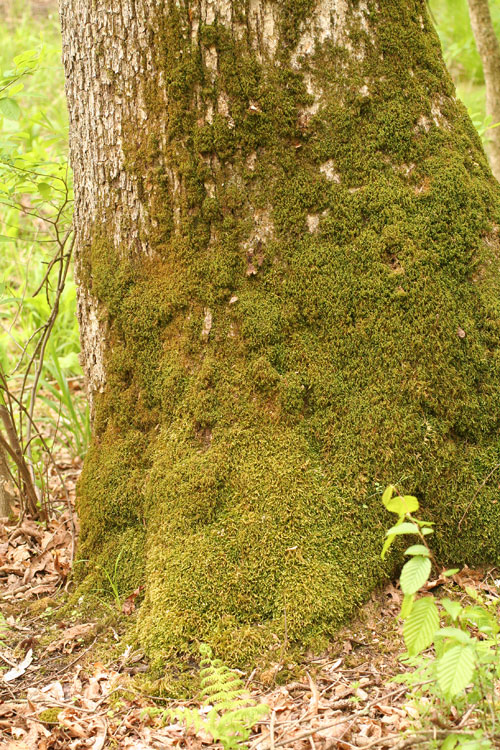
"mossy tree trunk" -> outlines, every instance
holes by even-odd
[[[278,654],[284,642],[310,644],[334,631],[387,575],[379,559],[385,529],[392,520],[381,510],[380,489],[392,482],[417,495],[437,524],[436,545],[444,562],[499,562],[500,285],[499,280],[498,187],[489,170],[477,136],[447,74],[424,0],[69,0],[61,2],[76,202],[80,322],[93,414],[93,442],[79,487],[82,556],[109,568],[119,556],[118,582],[124,595],[143,582],[146,594],[138,618],[138,635],[151,653],[163,657],[192,650],[197,639],[207,640],[234,663],[256,654]]]

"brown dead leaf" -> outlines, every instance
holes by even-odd
[[[307,675],[311,692],[310,707],[309,711],[314,715],[317,715],[320,698],[320,695],[317,686],[312,679],[309,673],[307,671]]]
[[[55,550],[54,552],[53,559],[54,567],[57,573],[63,578],[65,578],[69,575],[71,568],[70,562],[65,555],[64,551]]]
[[[32,558],[29,566],[24,575],[24,583],[31,582],[36,574],[43,571],[47,571],[54,572],[53,560],[50,552],[44,552]]]
[[[28,560],[31,556],[29,549],[24,545],[16,547],[10,554],[10,558],[12,562],[20,562]]]
[[[17,529],[13,538],[17,538],[19,535],[23,535],[27,540],[33,539],[37,542],[40,542],[43,536],[43,532],[42,528],[33,521],[29,519],[25,519],[22,523]]]
[[[84,738],[88,738],[88,729],[78,715],[74,709],[69,708],[61,711],[58,715],[58,721],[68,732],[73,737]]]
[[[131,594],[126,598],[122,604],[122,612],[127,616],[131,614],[135,609],[135,601],[136,599],[144,589],[144,585],[141,585]]]
[[[78,645],[77,641],[95,628],[95,623],[85,623],[83,624],[79,624],[65,630],[63,636],[52,643],[48,646],[47,651],[48,653],[60,650],[62,650],[66,653],[71,653]]]

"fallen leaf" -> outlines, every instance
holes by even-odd
[[[17,666],[13,668],[3,675],[3,681],[8,682],[12,681],[23,675],[28,667],[32,663],[33,659],[33,652],[30,648],[25,657]]]
[[[62,637],[49,645],[46,652],[53,652],[61,649],[70,654],[76,646],[75,641],[93,630],[95,626],[93,623],[86,623],[80,624],[67,629]]]

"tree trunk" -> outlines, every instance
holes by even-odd
[[[426,517],[437,521],[435,545],[444,562],[499,562],[499,518],[500,319],[498,193],[477,136],[447,74],[424,0],[98,0],[61,0],[74,176],[82,343],[93,413],[93,440],[79,487],[82,556],[109,568],[119,558],[117,581],[124,596],[144,582],[146,594],[138,618],[138,636],[150,653],[164,656],[189,652],[201,638],[234,663],[265,653],[276,660],[283,643],[315,644],[338,627],[388,574],[379,557],[385,530],[393,521],[381,507],[380,491],[388,482],[420,496]]]
[[[9,517],[12,510],[12,504],[13,496],[9,489],[10,481],[10,475],[7,460],[4,449],[0,445],[0,518]]]
[[[492,128],[489,132],[489,153],[492,170],[496,178],[500,181],[500,45],[493,26],[488,0],[468,0],[471,24],[478,51],[482,62],[486,88],[486,111],[491,119]]]

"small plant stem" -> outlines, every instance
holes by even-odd
[[[0,418],[3,424],[8,441],[0,434],[0,447],[9,455],[16,465],[24,488],[28,511],[36,518],[39,517],[39,512],[37,507],[38,499],[36,491],[33,484],[32,477],[25,460],[23,454],[19,441],[8,410],[4,405],[0,405]]]

